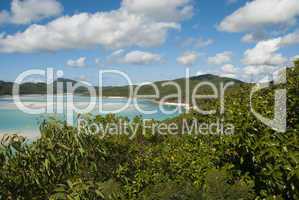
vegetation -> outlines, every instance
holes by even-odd
[[[190,83],[190,90],[192,91],[195,86],[200,82],[208,81],[218,86],[221,82],[226,83],[231,81],[236,84],[234,88],[236,88],[240,85],[250,85],[235,79],[219,77],[214,75],[208,75],[204,75],[192,77],[189,79]],[[47,94],[47,87],[46,83],[25,83],[20,85],[20,94]],[[118,96],[129,97],[129,86],[110,86],[108,87],[102,87],[102,96]],[[175,86],[161,86],[167,81],[160,81],[154,83],[158,88],[160,92],[162,97],[170,94],[177,93]],[[12,91],[13,83],[9,82],[0,81],[0,95],[12,95]],[[56,95],[57,91],[57,83],[63,83],[63,92],[66,93],[67,91],[66,83],[69,82],[73,84],[73,85],[77,83],[76,81],[68,79],[57,79],[53,84],[53,91]],[[155,92],[151,86],[144,86],[140,88],[139,95],[151,95]],[[185,93],[186,84],[185,86],[186,79],[181,78],[181,79],[172,80],[176,83],[183,89],[182,93]],[[89,94],[86,88],[79,87],[75,92],[82,95]],[[98,93],[99,88],[95,87],[95,88]],[[134,85],[133,88],[136,89],[137,85]]]
[[[278,133],[267,127],[257,120],[249,111],[249,86],[243,85],[230,92],[229,96],[226,100],[226,112],[222,115],[218,113],[208,116],[200,115],[194,111],[166,121],[168,123],[175,122],[180,125],[183,119],[210,122],[218,117],[224,118],[226,122],[234,124],[235,128],[235,135],[205,135],[199,134],[183,135],[163,135],[140,132],[132,139],[125,135],[110,135],[104,138],[99,134],[90,134],[87,130],[79,133],[75,127],[70,127],[62,122],[50,119],[41,124],[41,138],[35,141],[29,141],[24,138],[16,136],[8,136],[3,139],[0,151],[0,199],[129,199],[160,200],[237,199],[299,199],[299,140],[298,136],[299,80],[299,60],[294,67],[288,70],[288,80],[286,86],[288,93],[287,105],[288,121],[286,133]],[[261,95],[255,95],[255,109],[268,116],[272,116],[268,106],[273,106],[273,90],[269,89],[261,91]],[[92,123],[106,124],[117,121],[121,118],[114,115],[105,116],[85,116]],[[142,124],[142,119],[137,117],[129,123]],[[207,106],[219,106],[216,101],[207,104]],[[154,120],[147,123],[156,123]],[[130,120],[122,118],[125,122]]]
[[[43,82],[35,83],[30,82],[26,82],[20,85],[20,91],[19,91],[21,95],[31,95],[38,94],[42,95],[47,94],[47,84]],[[12,95],[13,89],[13,82],[8,82],[0,81],[0,96],[3,95]],[[66,93],[67,89],[67,82],[71,83],[73,85],[77,82],[69,79],[59,79],[55,81],[54,82],[52,86],[53,86],[53,91],[56,95],[57,91],[57,85],[58,83],[62,83],[63,85],[63,92]],[[76,93],[83,94],[87,91],[85,88],[79,87],[77,91],[76,89]]]
[[[236,84],[231,88],[237,88],[241,85],[250,85],[250,84],[242,82],[242,81],[235,79],[228,78],[216,76],[216,75],[207,74],[205,75],[195,76],[189,78],[189,90],[192,92],[196,85],[197,85],[202,82],[208,82],[213,84],[217,87],[219,87],[221,82],[222,83],[224,84],[229,82],[233,82]],[[129,95],[129,87],[127,86],[122,86],[118,87],[104,87],[103,90],[103,95],[106,96],[123,96],[128,97]],[[160,98],[164,97],[164,96],[177,93],[177,89],[172,85],[162,85],[169,81],[157,81],[159,82],[155,82],[152,84],[156,85],[160,93]],[[150,95],[155,94],[155,91],[151,85],[146,85],[142,87],[141,87],[138,93],[140,95]],[[185,78],[181,78],[179,79],[172,80],[173,82],[178,84],[182,91],[182,95],[185,100],[186,79]],[[199,89],[201,92],[205,92],[208,88],[203,87]],[[133,86],[134,90],[138,86]],[[173,99],[174,101],[177,99]]]

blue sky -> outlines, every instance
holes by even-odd
[[[43,69],[50,67],[64,71],[65,78],[88,80],[97,85],[97,74],[99,69],[116,69],[127,73],[134,83],[159,80],[172,79],[184,76],[186,68],[190,68],[192,75],[208,73],[248,80],[270,73],[284,65],[289,65],[293,58],[299,55],[299,33],[298,29],[299,5],[299,0],[256,0],[252,1],[240,0],[129,0],[65,0],[61,1],[53,0],[0,0],[0,80],[13,81],[22,72],[29,69]],[[115,85],[126,84],[119,77],[105,77],[105,85]],[[78,26],[73,25],[78,22]]]

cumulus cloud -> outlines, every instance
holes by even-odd
[[[138,51],[133,51],[128,53],[127,53],[122,60],[122,62],[127,64],[142,65],[151,64],[156,62],[160,62],[162,59],[160,55],[148,52]]]
[[[276,52],[280,49],[280,48],[285,46],[299,43],[299,31],[295,31],[295,32],[289,34],[285,36],[259,42],[254,48],[246,50],[244,54],[243,63],[247,65],[281,65],[287,62],[288,59],[283,56],[282,54]]]
[[[143,15],[155,20],[160,21],[166,21],[170,22],[175,21],[179,21],[192,17],[193,13],[193,5],[191,4],[191,0],[123,0],[122,5],[123,8],[127,10],[131,13],[134,13],[138,15]]]
[[[296,30],[296,31],[285,36],[281,38],[281,46],[285,46],[294,44],[298,44],[299,42],[299,30]]]
[[[251,81],[256,81],[261,79],[265,79],[266,77],[271,76],[274,72],[278,70],[278,68],[274,66],[268,65],[260,65],[258,66],[250,65],[243,68],[243,77],[250,80]]]
[[[14,35],[9,35],[3,38],[0,38],[0,51],[9,53],[16,52],[20,52],[24,53],[40,51],[56,51],[62,49],[67,49],[82,48],[97,45],[101,45],[107,48],[115,48],[126,47],[135,45],[140,46],[155,46],[164,42],[168,29],[179,28],[178,24],[172,23],[159,23],[151,21],[139,16],[132,15],[125,11],[119,11],[121,12],[99,13],[94,14],[82,13],[70,17],[68,16],[62,17],[55,20],[46,25],[33,25],[21,33],[17,33]]]
[[[226,52],[219,53],[212,57],[209,57],[208,59],[208,63],[211,64],[215,65],[219,65],[230,62],[232,57],[232,52],[228,51],[224,51]]]
[[[224,20],[220,23],[218,27],[220,31],[234,32],[238,32],[250,30],[254,29],[255,30],[259,28],[271,25],[292,24],[296,21],[296,17],[299,16],[299,0],[255,0],[246,3],[246,5],[240,8],[230,15],[224,18]]]
[[[86,60],[86,57],[80,57],[80,58],[73,60],[71,59],[67,61],[67,66],[72,67],[86,67],[86,62],[85,64]]]
[[[244,54],[243,63],[247,65],[243,70],[243,77],[248,78],[252,81],[253,79],[256,80],[263,78],[267,76],[266,80],[271,79],[273,72],[278,70],[282,65],[290,64],[292,60],[285,57],[282,54],[278,53],[279,49],[286,46],[290,45],[294,45],[299,43],[299,30],[294,32],[286,35],[285,36],[267,40],[258,42],[254,48],[246,50]]]
[[[223,73],[224,72],[226,74],[234,74],[238,71],[237,70],[234,65],[230,64],[226,64],[224,65],[223,65],[221,69]]]
[[[106,61],[107,59],[107,62],[111,64],[112,63],[122,63],[124,54],[125,54],[125,50],[123,49],[119,49],[114,51],[107,57]]]
[[[257,42],[257,41],[253,34],[247,34],[245,35],[241,38],[242,43],[243,42],[246,43],[250,43]]]
[[[98,12],[93,14],[83,13],[76,14],[72,16],[66,16],[58,18],[45,25],[30,25],[25,31],[10,35],[0,38],[0,52],[5,52],[10,53],[15,52],[19,52],[23,53],[41,51],[55,51],[63,49],[85,48],[99,45],[104,47],[118,49],[133,46],[149,47],[161,45],[165,40],[169,29],[180,29],[180,25],[178,21],[184,18],[182,13],[190,6],[189,0],[177,0],[173,1],[167,0],[171,5],[171,11],[175,13],[181,13],[181,18],[170,20],[164,18],[163,13],[156,13],[154,18],[149,11],[145,11],[147,7],[152,5],[152,1],[146,0],[135,1],[131,0],[124,0],[120,9],[107,12]],[[166,9],[162,3],[156,4],[164,7],[154,7],[158,10]],[[129,5],[130,2],[134,4]]]
[[[120,50],[116,50],[111,53],[110,57],[113,57],[122,55],[125,51],[124,49],[118,49]]]
[[[222,66],[221,69],[221,73],[220,75],[224,77],[232,78],[236,78],[237,72],[238,71],[236,67],[234,65],[230,64],[226,64]]]
[[[184,54],[177,58],[177,62],[182,65],[189,66],[193,65],[197,60],[199,55],[197,54],[199,53],[193,52],[185,52]]]
[[[241,40],[242,42],[247,43],[256,43],[263,40],[265,40],[269,37],[266,34],[266,33],[259,31],[260,32],[249,33],[243,36]]]
[[[196,41],[195,42],[195,47],[198,47],[199,48],[208,46],[214,43],[214,40],[210,38],[206,40],[205,40],[201,38],[200,38]]]
[[[63,9],[62,5],[56,0],[13,0],[11,4],[11,8],[10,12],[4,11],[0,12],[0,23],[26,24],[29,24],[35,21],[37,21],[46,18],[56,16],[62,13]]]
[[[191,38],[191,37],[186,39],[181,42],[180,46],[185,47],[191,48],[189,47],[202,48],[208,46],[214,43],[214,40],[210,38],[206,39],[202,38],[203,37],[195,38]]]
[[[277,39],[273,39],[259,42],[253,49],[249,49],[245,51],[244,56],[243,63],[247,65],[280,65],[286,62],[286,58],[281,55],[282,54],[276,53],[279,50],[280,46],[281,38],[275,38]]]

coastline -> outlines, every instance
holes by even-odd
[[[156,103],[156,104],[168,106],[173,106],[182,107],[186,109],[186,110],[190,110],[192,107],[191,108],[190,104],[182,103],[175,102],[165,101],[163,102],[159,100],[154,100],[152,101]]]
[[[145,100],[152,103],[157,105],[158,106],[174,106],[179,108],[177,109],[182,109],[186,111],[190,110],[191,106],[185,103],[180,103],[173,101],[162,101],[158,99],[148,98],[129,97],[119,96],[103,96],[97,98],[110,99],[136,99]],[[0,141],[4,136],[9,135],[18,135],[26,138],[32,140],[38,139],[40,136],[40,131],[37,129],[31,129],[17,130],[19,129],[14,130],[13,128],[9,130],[3,129],[2,131],[0,126]],[[33,108],[38,108],[42,107],[39,102],[32,105],[31,104],[33,103],[29,102],[25,102],[25,103],[28,107],[33,106]],[[1,98],[6,99],[6,98],[11,100],[12,96],[6,95],[0,95],[0,100]],[[8,107],[1,107],[1,103],[0,105],[0,109],[15,109],[15,107],[13,107],[13,104]],[[23,95],[21,96],[27,97],[46,96],[44,95]],[[8,104],[4,105],[7,106],[7,105]]]

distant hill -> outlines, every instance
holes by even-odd
[[[195,76],[189,78],[190,84],[190,91],[192,91],[198,83],[203,82],[209,82],[215,84],[215,86],[219,87],[221,82],[226,83],[230,82],[234,82],[235,83],[233,87],[231,88],[235,88],[240,86],[241,85],[247,85],[247,83],[245,83],[239,80],[235,79],[217,76],[215,75],[207,74],[205,75]],[[128,96],[129,87],[127,86],[122,86],[118,87],[104,87],[103,90],[103,95],[106,96]],[[154,82],[154,83],[158,88],[162,97],[171,94],[177,93],[177,89],[173,86],[164,86],[162,85],[169,81],[169,80],[166,81],[162,81]],[[186,79],[184,78],[179,78],[181,79],[170,80],[172,81],[178,84],[182,90],[183,96],[184,98],[184,94],[186,89]],[[150,86],[143,86],[138,94],[145,95],[154,94],[154,89]],[[206,88],[202,87],[204,88],[200,88],[200,91],[205,91],[210,89],[211,88]],[[135,84],[134,88],[138,87]]]
[[[43,82],[35,83],[29,82],[27,82],[20,85],[20,94],[24,95],[37,94],[46,94],[47,92],[47,84]],[[12,95],[13,82],[8,82],[0,81],[0,95]],[[59,82],[63,84],[63,91],[66,92],[67,86],[66,82],[67,83],[72,83],[73,86],[76,82],[76,81],[69,79],[58,79],[53,83],[54,87],[53,88],[55,94],[57,91],[57,83]],[[86,89],[80,88],[75,92],[78,93],[82,93],[86,92]]]
[[[246,83],[239,80],[230,78],[216,76],[216,75],[207,74],[205,75],[195,76],[189,78],[190,84],[190,90],[192,90],[198,83],[207,81],[214,84],[218,87],[222,81],[224,83],[231,82],[231,81],[235,83],[234,88]],[[27,94],[46,94],[47,88],[46,83],[25,83],[20,85],[20,94],[26,95]],[[109,87],[103,87],[103,96],[118,96],[129,97],[129,86],[111,86]],[[177,93],[177,89],[173,86],[163,86],[168,80],[164,81],[153,82],[158,88],[162,97],[169,94]],[[12,89],[13,83],[9,82],[0,81],[0,95],[12,95]],[[59,79],[54,82],[54,93],[58,92],[56,87],[58,82],[62,83],[64,87],[64,92],[66,92],[66,83],[70,82],[74,85],[76,81],[69,79]],[[153,94],[155,92],[151,86],[143,86],[138,94],[145,95]],[[173,80],[172,81],[178,84],[182,88],[182,92],[185,93],[186,85],[186,78],[182,78]],[[79,88],[75,93],[84,95],[88,93],[86,88]],[[201,88],[201,90],[206,90],[209,88]],[[134,85],[133,88],[137,88],[137,85]],[[99,87],[94,87],[97,89]]]

